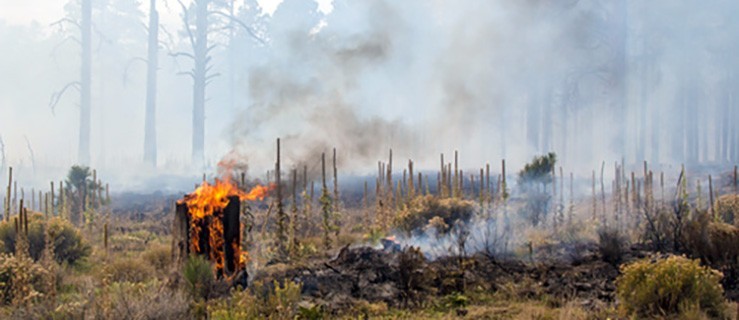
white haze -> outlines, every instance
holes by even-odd
[[[215,172],[215,164],[228,153],[249,164],[252,176],[260,176],[274,164],[275,138],[282,136],[286,167],[305,163],[316,170],[322,153],[338,147],[342,174],[364,174],[374,172],[378,160],[386,161],[389,148],[393,148],[396,168],[412,157],[419,169],[436,170],[440,152],[450,161],[454,150],[460,150],[461,168],[475,170],[489,162],[497,172],[500,159],[506,158],[513,173],[534,155],[555,150],[565,169],[586,176],[603,161],[640,162],[636,139],[644,136],[639,125],[644,120],[648,144],[642,158],[674,165],[687,160],[669,149],[672,136],[680,130],[681,115],[700,123],[701,151],[696,163],[726,163],[737,159],[718,159],[714,137],[721,110],[736,106],[723,102],[725,91],[737,88],[735,51],[739,31],[731,15],[739,6],[733,1],[545,1],[337,0],[319,5],[310,0],[285,0],[268,16],[252,0],[244,4],[241,18],[268,41],[264,46],[240,30],[233,46],[234,60],[230,61],[225,33],[214,36],[214,71],[221,74],[208,88],[206,110],[206,171]],[[169,53],[188,49],[179,19],[179,5],[174,0],[162,1],[160,7],[165,25],[161,40],[157,111],[158,162],[156,171],[142,165],[146,67],[133,59],[146,55],[146,1],[105,1],[95,1],[113,7],[94,14],[92,129],[92,166],[120,189],[189,188],[204,169],[190,167],[192,83],[189,77],[177,74],[192,68],[188,60],[170,58]],[[68,2],[46,0],[42,6],[56,8],[48,11],[24,11],[27,19],[8,18],[17,10],[16,1],[0,2],[6,20],[0,23],[0,131],[8,161],[24,185],[46,186],[51,179],[60,179],[77,158],[79,98],[75,91],[67,92],[53,113],[48,105],[51,94],[79,77],[79,47],[72,41],[64,41],[75,29],[49,26],[50,18],[62,19]],[[616,67],[619,38],[625,33],[626,67]],[[687,109],[678,112],[681,94],[689,89],[698,96]],[[620,3],[627,3],[627,27],[620,29],[617,10]],[[652,59],[650,76],[646,81],[642,68],[644,59]],[[653,137],[662,148],[657,152],[650,148]],[[626,105],[625,120],[620,118],[620,101]],[[620,92],[618,78],[623,72],[625,89]]]

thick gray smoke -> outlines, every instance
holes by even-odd
[[[263,13],[254,0],[235,1],[234,14],[265,42],[256,41],[244,28],[213,19],[209,38],[211,75],[206,93],[205,118],[205,171],[215,172],[216,163],[225,157],[247,163],[253,176],[273,167],[275,138],[282,137],[286,168],[306,164],[314,171],[320,167],[320,153],[337,147],[342,174],[374,172],[377,160],[385,160],[392,147],[397,165],[413,158],[418,170],[437,169],[438,154],[460,150],[460,168],[471,169],[506,158],[512,173],[537,154],[555,151],[564,169],[585,178],[604,161],[635,164],[647,159],[652,164],[725,164],[739,161],[738,99],[737,24],[732,15],[739,7],[734,1],[525,0],[521,1],[333,0],[333,12],[319,11],[313,0],[284,0],[273,13]],[[162,1],[157,102],[157,169],[143,166],[146,77],[147,32],[148,2],[98,1],[93,9],[92,63],[91,166],[118,187],[168,187],[143,178],[161,175],[186,181],[202,174],[203,167],[192,167],[192,80],[185,74],[193,68],[192,62],[173,53],[192,51],[181,20],[182,9],[173,1]],[[19,182],[41,188],[58,179],[77,161],[80,93],[72,86],[51,112],[49,97],[80,77],[79,33],[73,23],[50,24],[56,20],[79,15],[79,1],[45,0],[59,9],[56,19],[25,24],[0,20],[0,46],[11,49],[0,54],[0,131],[5,147],[6,166],[13,166]],[[13,12],[2,5],[0,12]]]
[[[617,37],[600,15],[614,14],[608,6],[601,8],[592,3],[523,1],[463,1],[459,2],[427,1],[334,1],[334,12],[315,21],[290,12],[312,9],[300,1],[285,1],[271,21],[269,56],[249,71],[248,89],[250,106],[237,118],[229,133],[236,149],[250,155],[250,160],[271,166],[273,155],[259,150],[273,150],[274,138],[280,135],[285,141],[285,153],[291,161],[315,163],[322,153],[337,147],[343,159],[350,159],[342,168],[368,171],[380,159],[386,159],[388,148],[394,148],[398,159],[412,158],[422,167],[435,168],[439,153],[460,150],[462,167],[494,162],[504,157],[514,164],[521,164],[537,153],[554,150],[564,154],[560,158],[570,165],[588,165],[600,158],[619,159],[615,107],[618,102],[617,79],[624,72],[613,66],[615,58],[594,34],[606,32],[602,37]],[[598,137],[581,133],[578,126],[598,130]],[[598,117],[592,117],[593,109],[603,110]],[[575,109],[574,102],[588,107]],[[585,116],[587,124],[576,122]]]

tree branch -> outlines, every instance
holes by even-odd
[[[216,15],[224,17],[228,19],[232,22],[236,23],[246,30],[251,36],[253,38],[263,45],[266,45],[266,41],[260,37],[253,31],[251,27],[247,26],[244,22],[232,15],[228,14],[218,11],[211,11],[207,14],[212,15]]]
[[[79,92],[81,84],[79,81],[75,81],[67,84],[63,87],[60,91],[52,93],[49,104],[49,106],[51,109],[53,116],[55,113],[55,108],[63,96],[67,91],[70,88],[74,88],[78,90]]]
[[[187,8],[184,3],[180,0],[176,0],[180,5],[183,11],[183,22],[189,38],[191,46],[193,49],[195,46],[195,40],[190,27],[189,20],[189,13]]]
[[[49,26],[57,26],[63,29],[63,24],[66,23],[72,24],[76,26],[81,29],[81,24],[80,26],[79,22],[73,20],[67,17],[61,19],[51,23]]]
[[[195,59],[194,55],[186,52],[177,52],[173,53],[170,53],[169,55],[175,58],[179,57],[180,56],[184,56],[192,59],[195,60]]]

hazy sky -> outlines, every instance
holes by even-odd
[[[43,25],[59,20],[63,15],[63,10],[64,6],[70,0],[0,0],[0,19],[4,20],[12,24],[27,24],[35,21]],[[266,12],[272,13],[283,0],[256,0]],[[320,10],[327,12],[331,11],[331,6],[332,0],[316,0],[319,4]],[[167,20],[176,19],[179,12],[179,10],[173,13],[169,13],[172,17],[164,18]],[[142,1],[143,4],[149,1]],[[164,15],[169,14],[164,11]]]

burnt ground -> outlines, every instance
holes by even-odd
[[[587,308],[601,302],[613,302],[615,298],[615,280],[619,273],[618,267],[601,260],[595,245],[581,245],[576,256],[543,258],[536,256],[529,259],[497,258],[490,255],[476,254],[466,257],[448,257],[429,261],[418,250],[411,248],[393,251],[363,247],[345,247],[332,260],[314,260],[299,266],[289,266],[280,270],[266,270],[255,278],[268,284],[275,280],[287,279],[303,284],[303,296],[331,311],[347,310],[362,300],[373,303],[383,302],[392,307],[409,307],[421,305],[431,298],[469,290],[485,290],[490,292],[509,291],[511,284],[520,284],[516,290],[516,296],[533,298],[546,295],[564,300],[576,300]],[[632,247],[625,255],[625,261],[643,257],[648,253]]]

